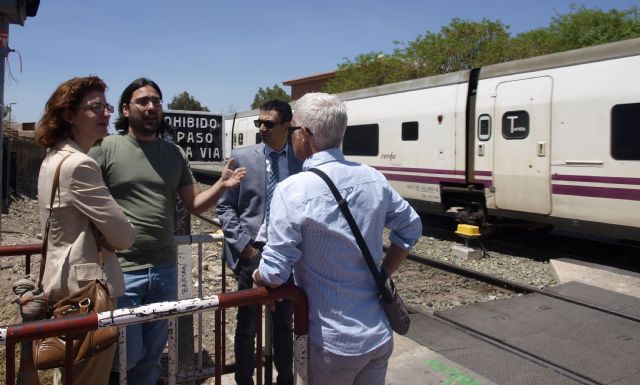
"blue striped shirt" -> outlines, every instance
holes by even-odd
[[[378,289],[347,223],[326,183],[313,173],[303,172],[292,176],[277,185],[271,203],[268,231],[268,242],[264,249],[259,269],[262,279],[269,284],[278,285],[286,282],[292,270],[297,285],[305,290],[309,303],[309,339],[333,353],[348,356],[368,353],[393,337],[386,316],[378,300]],[[421,234],[422,227],[418,215],[396,191],[391,188],[383,175],[371,167],[346,160],[338,148],[315,153],[304,162],[303,171],[316,167],[322,170],[330,177],[346,200],[375,261],[379,263],[383,256],[383,227],[391,228],[390,241],[407,250],[411,249]]]

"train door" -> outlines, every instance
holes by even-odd
[[[550,137],[552,80],[549,76],[536,78],[499,83],[496,88],[495,111],[496,131],[494,153],[494,181],[496,206],[501,209],[544,214],[551,214],[550,153]]]
[[[236,127],[234,128],[233,139],[233,146],[234,148],[238,147],[242,147],[246,145],[247,131],[247,127],[248,123],[247,119],[236,119]]]

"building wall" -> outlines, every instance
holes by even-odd
[[[327,81],[335,77],[335,72],[327,72],[302,78],[285,81],[282,83],[286,86],[291,86],[291,96],[292,100],[297,100],[305,94],[311,92],[321,92],[324,85]]]
[[[45,154],[44,150],[36,145],[33,138],[33,131],[11,130],[6,130],[3,134],[2,178],[2,195],[3,211],[7,206],[10,195],[23,195],[32,198],[37,198],[37,180],[40,166]]]
[[[328,79],[322,79],[306,83],[294,85],[291,86],[292,88],[291,94],[292,100],[297,100],[305,94],[311,92],[321,92],[323,87],[327,80]]]

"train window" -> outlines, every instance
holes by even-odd
[[[262,137],[259,132],[257,133],[256,134],[255,143],[257,144],[262,142]]]
[[[378,156],[379,146],[379,128],[378,124],[365,124],[363,125],[358,125],[348,126],[346,129],[343,141],[343,153],[346,155]]]
[[[242,146],[244,141],[243,140],[243,135],[244,134],[240,133],[238,135],[238,145]]]
[[[611,131],[611,154],[614,159],[619,160],[640,160],[640,130],[638,130],[638,121],[640,121],[640,103],[632,103],[628,104],[622,104],[616,105],[612,108]]]
[[[414,141],[418,140],[418,131],[419,125],[417,121],[414,121],[410,122],[403,122],[402,125],[402,140],[405,141]]]
[[[491,135],[491,118],[488,114],[484,114],[479,116],[478,121],[478,139],[482,141],[486,141],[490,139]]]
[[[529,114],[523,110],[517,111],[509,111],[504,114],[502,118],[502,134],[505,139],[523,139],[527,137],[529,133]]]

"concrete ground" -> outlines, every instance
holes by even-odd
[[[460,383],[478,385],[494,385],[494,383],[454,362],[447,359],[440,355],[408,338],[395,334],[394,339],[394,351],[389,363],[389,368],[386,379],[386,385],[432,385],[450,383]],[[559,259],[550,261],[561,284],[573,281],[640,298],[640,274],[609,267],[568,259]],[[235,385],[233,373],[222,377],[222,385]]]
[[[389,363],[389,367],[386,379],[386,385],[429,385],[462,383],[472,385],[495,385],[494,383],[439,355],[408,338],[394,334],[394,350]],[[222,376],[222,385],[235,385],[233,373]],[[273,378],[277,377],[274,372]]]

